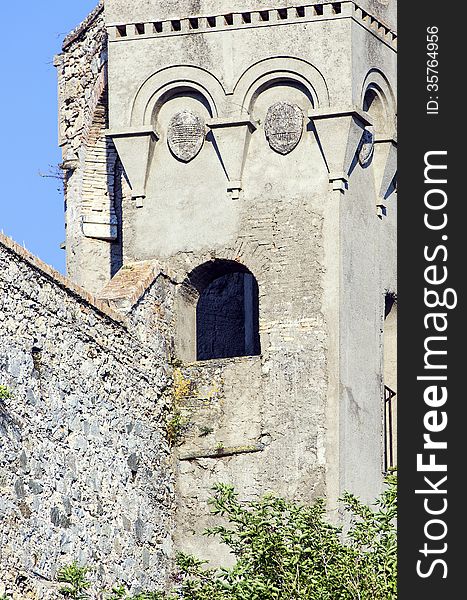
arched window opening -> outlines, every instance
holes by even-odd
[[[384,467],[385,471],[397,465],[397,302],[395,294],[387,293],[385,299],[385,313],[383,335],[383,370],[385,422],[384,432],[385,446]]]
[[[258,284],[253,275],[241,265],[232,261],[214,261],[211,265],[202,269],[190,277],[191,282],[201,289],[196,309],[196,350],[197,360],[206,360],[256,355],[260,354]]]

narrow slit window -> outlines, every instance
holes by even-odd
[[[127,37],[127,29],[126,25],[121,25],[116,27],[117,33],[117,37],[120,38]]]
[[[397,467],[397,300],[395,294],[387,293],[385,299],[385,304],[383,334],[383,373],[384,395],[384,470],[387,471],[392,467]]]

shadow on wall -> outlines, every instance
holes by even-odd
[[[385,307],[383,337],[383,372],[384,394],[384,414],[385,428],[384,469],[386,473],[390,467],[397,467],[397,352],[397,298],[395,294],[391,293],[387,293],[385,299]]]

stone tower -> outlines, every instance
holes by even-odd
[[[379,490],[386,465],[394,460],[386,431],[387,405],[394,393],[393,324],[383,336],[385,315],[393,314],[396,289],[396,171],[395,106],[396,66],[395,0],[312,2],[284,0],[105,0],[67,40],[59,58],[60,132],[66,184],[67,250],[68,276],[115,307],[124,307],[127,281],[149,290],[155,272],[165,275],[167,311],[159,318],[167,337],[181,432],[172,452],[177,481],[177,534],[186,550],[199,550],[198,534],[209,520],[205,502],[215,481],[232,482],[245,499],[268,491],[306,501],[325,495],[331,512],[337,510],[337,499],[346,488],[370,500]]]

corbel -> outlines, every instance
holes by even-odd
[[[219,155],[221,161],[228,180],[227,190],[233,199],[238,199],[242,186],[242,180],[243,170],[247,155],[251,134],[257,129],[257,124],[249,118],[216,118],[207,122],[207,125],[212,131]]]
[[[375,181],[375,188],[377,192],[377,208],[378,216],[383,217],[386,213],[386,199],[397,172],[397,141],[394,136],[389,136],[377,135],[374,143],[373,170]]]
[[[145,126],[143,127],[134,127],[123,130],[109,130],[105,134],[112,139],[124,168],[132,190],[132,197],[136,202],[136,207],[142,207],[144,199],[146,196],[146,184],[155,145],[159,137],[155,131],[150,127]]]
[[[348,188],[350,170],[363,134],[366,127],[372,124],[367,114],[355,107],[351,109],[337,110],[322,109],[309,111],[308,118],[312,121],[329,174],[329,181],[333,190],[344,194]]]

